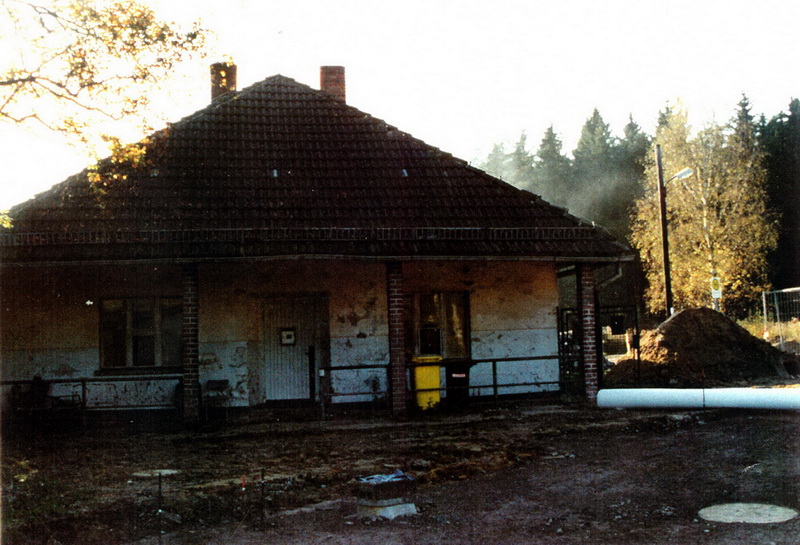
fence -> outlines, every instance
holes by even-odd
[[[436,393],[452,400],[497,399],[501,396],[506,395],[564,391],[565,387],[577,381],[577,377],[565,372],[565,362],[572,360],[564,354],[555,355],[500,358],[457,360],[444,360],[435,364],[408,362],[409,380],[407,395],[416,400],[420,394]],[[323,413],[338,402],[360,402],[369,401],[385,403],[388,397],[388,385],[386,381],[389,365],[354,365],[350,366],[330,366],[323,369],[329,381],[321,393]],[[438,388],[418,387],[414,380],[415,368],[430,366],[441,368],[445,375],[456,369],[452,376],[443,377]],[[330,386],[337,383],[336,374],[366,372],[364,376],[373,378],[362,381],[365,387],[346,391]]]
[[[101,410],[176,409],[182,383],[182,375],[143,375],[135,377],[101,377],[47,380],[12,380],[0,381],[3,392],[3,417],[10,419],[18,418],[26,419],[61,413],[75,413],[85,423],[87,411]]]
[[[776,346],[785,351],[800,354],[800,287],[767,292],[762,292],[762,299],[764,319],[764,337]]]

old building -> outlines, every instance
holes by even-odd
[[[50,396],[78,398],[86,408],[178,407],[187,420],[198,419],[203,402],[240,408],[289,399],[323,404],[384,399],[396,414],[415,402],[415,366],[419,356],[440,355],[442,386],[447,386],[447,364],[459,363],[467,372],[471,396],[555,390],[560,386],[557,275],[566,266],[577,272],[582,330],[595,331],[594,267],[629,259],[629,250],[602,230],[505,183],[345,103],[344,69],[323,66],[319,91],[279,74],[236,92],[234,66],[221,64],[212,66],[213,99],[209,106],[128,148],[127,153],[74,176],[11,210],[13,226],[2,233],[2,368],[6,388],[38,376],[50,382]],[[592,400],[597,388],[595,335],[575,335],[581,344],[586,395]]]

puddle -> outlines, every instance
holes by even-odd
[[[796,517],[799,513],[792,509],[775,505],[755,503],[732,503],[711,506],[700,510],[698,514],[702,519],[713,522],[763,524],[786,522]]]

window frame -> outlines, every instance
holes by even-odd
[[[472,354],[471,331],[470,295],[468,291],[450,290],[439,290],[435,291],[423,291],[411,293],[408,299],[409,305],[408,334],[407,338],[411,345],[411,357],[435,354],[423,353],[422,348],[423,343],[422,334],[423,330],[427,324],[423,322],[421,303],[423,297],[441,297],[441,301],[436,307],[436,323],[429,323],[438,327],[440,334],[439,342],[441,355],[444,360],[461,360],[470,359]],[[463,306],[460,310],[463,317],[462,331],[463,345],[463,354],[455,355],[449,353],[453,334],[448,328],[449,323],[445,314],[448,306],[448,298],[457,297]]]
[[[101,298],[99,306],[99,347],[100,357],[98,374],[164,374],[173,373],[181,369],[182,363],[179,356],[176,361],[165,362],[165,338],[169,335],[175,336],[166,342],[177,342],[179,347],[178,354],[182,353],[182,328],[175,330],[173,322],[173,331],[166,331],[164,320],[165,310],[170,307],[182,307],[181,297],[157,296],[155,297],[113,297]],[[112,311],[106,308],[115,301],[121,305],[122,320],[117,325],[122,324],[122,358],[118,353],[115,359],[121,360],[123,365],[111,365],[109,361],[111,357],[108,343],[117,341],[108,328],[114,327],[113,320],[108,319]],[[148,361],[144,364],[135,362],[136,339],[142,339],[152,337],[152,362]],[[137,309],[143,302],[150,316],[145,316],[145,323],[149,318],[150,324],[136,324],[134,314],[142,308]],[[177,359],[173,351],[173,360]],[[182,323],[182,309],[180,314]]]

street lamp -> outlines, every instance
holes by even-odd
[[[689,177],[695,172],[690,168],[685,168],[664,182],[664,177],[662,163],[661,145],[657,143],[656,148],[656,159],[657,169],[660,212],[662,244],[665,291],[665,299],[668,316],[670,316],[674,313],[673,298],[671,283],[670,264],[667,223],[666,204],[666,183],[676,179],[684,179]]]

